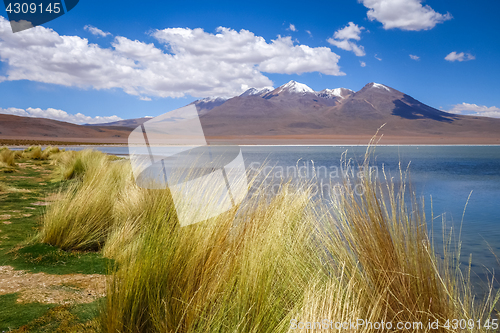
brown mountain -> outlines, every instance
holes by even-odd
[[[100,126],[98,127],[107,126],[115,126],[122,127],[135,128],[140,125],[141,125],[152,118],[153,117],[144,117],[142,118],[128,119],[112,122],[107,123],[91,124],[85,124],[85,126]]]
[[[228,138],[243,143],[264,143],[303,142],[332,143],[367,143],[369,139],[381,126],[385,124],[380,133],[385,136],[381,143],[437,143],[450,144],[459,143],[482,144],[500,144],[500,119],[458,115],[441,111],[424,104],[401,92],[381,84],[369,83],[357,93],[343,88],[316,92],[302,84],[292,81],[262,96],[256,95],[235,97],[203,114],[200,118],[206,135],[214,141],[223,141]]]
[[[0,139],[7,140],[23,140],[61,142],[96,143],[127,143],[128,136],[132,129],[127,127],[112,126],[114,127],[96,125],[90,126],[78,125],[49,119],[41,118],[24,117],[11,115],[0,114]]]

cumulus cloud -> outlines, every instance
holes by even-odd
[[[112,35],[111,33],[107,32],[105,32],[95,27],[88,25],[87,25],[83,28],[88,31],[94,35],[101,37],[104,37]]]
[[[348,40],[349,39],[360,40],[360,36],[361,32],[364,28],[365,27],[360,27],[352,22],[349,22],[348,25],[341,29],[340,29],[334,33],[334,38],[337,39],[343,40],[344,39]]]
[[[294,32],[298,31],[295,26],[294,24],[290,24],[288,30],[290,30]]]
[[[384,30],[396,28],[403,30],[410,30],[414,31],[427,30],[434,28],[436,24],[441,23],[452,18],[451,13],[441,14],[436,12],[428,5],[423,6],[420,0],[357,0],[369,9],[367,16],[371,21],[376,20],[383,24]]]
[[[420,57],[415,55],[410,54],[409,57],[413,60],[417,61],[420,60]]]
[[[272,86],[272,81],[262,73],[297,74],[309,72],[317,72],[328,75],[345,75],[340,69],[338,63],[340,57],[327,47],[312,47],[295,43],[290,37],[279,37],[268,42],[263,37],[257,36],[247,30],[236,31],[229,28],[219,27],[216,33],[208,33],[202,29],[172,28],[154,31],[150,34],[162,44],[165,48],[158,48],[154,45],[120,36],[115,37],[109,48],[104,48],[78,36],[63,36],[50,29],[39,26],[23,32],[14,34],[9,31],[10,26],[7,20],[0,16],[0,58],[5,64],[7,80],[28,80],[67,86],[88,87],[99,89],[119,88],[129,94],[141,97],[181,97],[187,95],[195,97],[218,96],[232,96],[240,94],[243,84],[258,88]]]
[[[479,116],[489,117],[500,118],[500,108],[493,106],[490,107],[478,105],[477,104],[461,103],[462,104],[457,104],[452,107],[448,112],[456,114],[470,115]]]
[[[333,38],[330,38],[327,40],[330,44],[347,51],[351,51],[355,53],[356,56],[363,56],[366,54],[363,46],[359,46],[354,42],[350,41],[353,40],[359,41],[361,39],[360,35],[362,30],[366,28],[360,27],[352,22],[349,22],[348,25],[343,28],[338,30],[334,33]]]
[[[30,108],[25,109],[15,108],[8,108],[6,109],[0,108],[0,114],[5,114],[21,116],[27,117],[44,118],[78,124],[92,124],[112,122],[121,120],[123,119],[115,115],[108,117],[103,117],[99,116],[95,117],[91,117],[80,113],[74,114],[69,114],[65,111],[52,108],[49,108],[44,110],[40,108]]]
[[[475,56],[471,55],[472,54],[462,52],[460,53],[453,51],[445,57],[445,60],[452,62],[457,61],[461,62],[464,61],[474,60],[475,58]]]
[[[360,66],[362,67],[366,67],[366,63],[362,61],[360,61]]]

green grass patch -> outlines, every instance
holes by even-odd
[[[89,322],[99,316],[102,302],[104,300],[100,299],[91,303],[79,304],[72,306],[70,310],[72,314],[73,314],[78,318],[78,322],[83,323]]]
[[[99,332],[97,321],[94,319],[97,314],[97,301],[89,304],[71,305],[56,306],[51,308],[42,315],[25,324],[15,331],[14,332],[48,333],[58,332],[59,333],[92,332]]]
[[[53,246],[45,244],[33,244],[17,249],[12,250],[9,254],[13,258],[7,262],[17,270],[27,270],[33,272],[42,272],[50,274],[73,274],[77,273],[84,274],[106,274],[111,267],[113,261],[104,257],[98,253],[90,252],[73,252],[65,251]]]
[[[0,331],[7,331],[15,329],[27,324],[47,313],[51,309],[56,306],[52,304],[28,303],[17,303],[18,293],[13,293],[15,294],[0,295]]]

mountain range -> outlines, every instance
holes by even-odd
[[[500,119],[453,114],[433,108],[391,87],[377,83],[369,83],[357,92],[345,88],[327,89],[315,91],[306,85],[295,81],[291,81],[277,88],[266,87],[262,89],[250,88],[240,95],[230,98],[215,97],[201,99],[191,103],[196,106],[205,135],[209,143],[262,144],[367,144],[370,138],[380,129],[379,134],[385,135],[380,143],[393,144],[500,144]],[[0,115],[0,138],[26,137],[41,140],[53,140],[87,142],[126,143],[129,131],[151,118],[128,119],[112,123],[82,126],[60,122],[53,120]]]
[[[345,141],[364,143],[382,127],[380,133],[384,134],[386,142],[397,143],[500,143],[500,119],[452,114],[430,107],[395,89],[379,83],[369,83],[357,92],[345,88],[327,89],[317,92],[305,85],[294,81],[272,90],[266,89],[261,91],[249,90],[241,95],[225,100],[202,99],[194,102],[201,114],[200,119],[206,136],[223,141],[227,137],[240,142],[291,141],[295,143],[300,141],[324,143],[335,142],[341,143]]]

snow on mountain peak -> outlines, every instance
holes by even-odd
[[[211,96],[213,97],[209,97],[203,98],[197,101],[210,102],[220,102],[228,100],[228,98],[223,97]]]
[[[292,80],[278,88],[277,94],[285,91],[291,93],[315,93],[313,92],[315,91],[306,85]]]
[[[266,87],[262,89],[251,88],[247,90],[243,93],[240,96],[240,97],[257,95],[257,96],[266,94],[267,93],[275,89],[272,87]]]
[[[349,94],[353,93],[353,91],[349,89],[343,88],[336,88],[334,89],[325,89],[317,93],[318,97],[329,98],[342,98],[342,99],[346,98]]]
[[[390,92],[390,89],[386,86],[382,84],[376,83],[372,83],[372,87],[377,88],[384,89]]]
[[[246,96],[254,95],[258,93],[258,89],[254,88],[250,88],[244,92],[240,95],[241,97]]]

